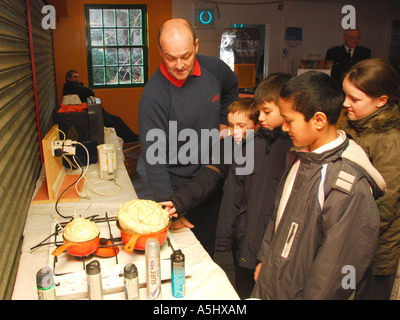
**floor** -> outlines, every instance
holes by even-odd
[[[137,168],[135,173],[131,175],[131,180],[134,187],[137,195],[139,199],[151,199],[151,194],[148,187],[146,175],[143,161],[140,156],[138,163]],[[234,268],[231,262],[231,259],[226,258],[218,259],[218,263],[221,267],[226,273],[232,284],[234,285]]]

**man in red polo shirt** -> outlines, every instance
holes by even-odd
[[[202,131],[223,128],[227,126],[227,107],[238,98],[238,87],[237,76],[223,61],[216,57],[197,55],[199,42],[191,25],[185,19],[171,19],[163,24],[159,32],[159,49],[163,62],[160,67],[151,77],[144,90],[139,103],[139,133],[142,151],[142,155],[145,165],[148,182],[153,194],[152,200],[159,201],[168,200],[175,190],[189,181],[201,170],[205,163],[202,155],[201,140]],[[215,199],[209,199],[186,215],[191,222],[195,225],[194,232],[208,252],[212,255],[214,243],[212,239],[202,241],[202,233],[207,237],[214,232],[217,220],[220,196],[216,192]],[[196,137],[186,135],[190,131],[196,133]],[[182,157],[183,153],[191,153],[189,157]],[[182,159],[191,159],[188,163]],[[197,215],[194,211],[203,213]]]

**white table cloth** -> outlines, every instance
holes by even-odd
[[[186,263],[192,275],[186,279],[186,296],[182,299],[210,300],[215,299],[222,299],[235,300],[239,298],[225,273],[210,257],[190,229],[185,228],[175,231],[170,231],[170,235],[179,249],[185,254]],[[51,229],[55,222],[49,214],[53,213],[55,218],[60,221],[65,221],[55,213],[54,204],[32,204],[30,207],[23,235],[24,238],[17,276],[12,298],[14,300],[37,300],[36,279],[36,274],[39,269],[49,264],[49,247],[45,245],[34,250],[30,249],[40,243],[55,230]],[[105,143],[117,144],[118,170],[117,181],[122,188],[120,192],[111,196],[102,196],[95,193],[89,188],[86,181],[82,193],[90,193],[92,200],[82,199],[78,202],[60,203],[59,210],[64,215],[74,215],[73,207],[78,213],[90,206],[81,216],[87,217],[97,214],[101,216],[106,212],[111,216],[115,216],[120,205],[137,197],[130,178],[124,165],[122,147],[120,141],[112,128],[106,128]],[[105,194],[117,192],[120,188],[111,181],[102,180],[98,175],[97,163],[89,166],[87,174],[87,179],[96,191]],[[171,293],[171,282],[163,282],[162,287],[162,299],[175,299]],[[106,295],[104,299],[124,299],[124,292]],[[146,299],[146,288],[140,288],[140,299]],[[40,181],[36,188],[40,188]]]

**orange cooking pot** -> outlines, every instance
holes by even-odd
[[[168,235],[168,231],[171,221],[169,223],[165,228],[159,231],[151,233],[145,234],[140,234],[130,233],[126,231],[121,228],[118,221],[116,224],[121,233],[121,237],[124,244],[125,244],[124,249],[126,252],[131,253],[134,249],[139,250],[145,250],[145,245],[147,240],[151,238],[158,239],[160,246],[166,241]]]
[[[95,252],[98,248],[100,244],[100,234],[98,234],[98,236],[94,239],[82,242],[74,242],[67,240],[64,236],[63,239],[64,244],[58,247],[54,250],[53,249],[52,255],[57,256],[58,256],[63,252],[66,250],[69,254],[75,256],[80,257],[87,256]]]

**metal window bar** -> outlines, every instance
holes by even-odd
[[[146,69],[145,64],[146,62],[143,58],[145,43],[143,37],[143,10],[140,11],[140,25],[138,26],[132,21],[131,10],[137,10],[139,9],[121,8],[107,8],[93,7],[89,6],[87,13],[89,21],[88,22],[88,35],[90,41],[88,41],[90,50],[87,51],[91,56],[93,53],[92,48],[99,48],[103,49],[101,53],[104,63],[102,67],[93,64],[93,55],[91,58],[90,71],[91,69],[91,81],[95,87],[110,87],[132,85],[144,85],[146,81]],[[92,27],[90,17],[90,9],[101,9],[101,26],[96,25]],[[102,32],[102,46],[92,44],[92,34],[91,30],[101,28]],[[138,60],[140,64],[136,63],[132,64],[132,48],[142,48],[142,58]],[[115,45],[109,45],[105,42],[107,41],[106,29],[115,29]],[[117,11],[117,10],[126,9],[127,19],[126,25],[119,25]],[[103,69],[103,85],[96,84],[94,77],[94,69]],[[114,14],[113,25],[106,25],[104,10],[113,10]],[[141,38],[140,45],[136,44],[132,44],[132,37],[135,29],[141,29]],[[107,58],[107,49],[116,49],[116,55],[114,63],[110,63]],[[128,30],[127,35],[126,44],[120,45],[119,30]],[[111,75],[114,76],[115,81],[114,83],[110,83],[110,74],[107,72],[108,68],[116,68],[116,73]],[[127,49],[127,55],[122,63],[120,60],[120,49]],[[141,68],[139,80],[135,82],[134,74],[138,66]],[[121,71],[125,71],[125,73],[121,75]],[[129,75],[129,79],[126,78],[127,74]]]

